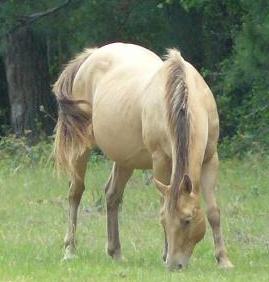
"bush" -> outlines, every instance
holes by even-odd
[[[52,137],[47,137],[38,143],[34,145],[30,146],[26,138],[25,137],[17,138],[13,135],[5,137],[1,137],[0,142],[0,163],[3,163],[8,168],[13,170],[17,170],[24,167],[32,167],[38,164],[47,165],[52,163]]]
[[[29,145],[29,143],[26,137],[17,138],[15,135],[11,135],[0,138],[0,167],[4,168],[5,167],[11,170],[17,170],[30,167],[35,167],[36,165],[47,166],[53,166],[53,136],[44,137],[37,143],[33,145]],[[105,158],[101,151],[98,149],[94,149],[89,157],[91,163],[97,163],[104,160]]]

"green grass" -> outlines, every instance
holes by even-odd
[[[90,163],[87,176],[87,187],[80,207],[78,230],[78,259],[68,262],[61,261],[63,254],[63,239],[66,228],[67,202],[67,179],[60,180],[55,177],[51,167],[39,164],[27,167],[7,166],[5,161],[0,162],[0,191],[1,195],[0,212],[0,281],[7,281],[245,281],[269,281],[269,158],[251,157],[241,160],[222,161],[217,193],[222,212],[222,224],[230,257],[235,266],[232,271],[219,270],[215,262],[211,231],[208,226],[206,237],[196,248],[188,268],[182,272],[171,273],[167,271],[161,260],[163,233],[158,219],[159,209],[159,198],[153,186],[145,186],[142,172],[136,172],[127,186],[120,218],[122,250],[126,259],[122,262],[113,262],[106,254],[106,220],[105,211],[98,211],[94,208],[100,197],[111,167],[111,163],[102,161]]]

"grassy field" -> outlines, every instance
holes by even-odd
[[[163,234],[159,222],[159,198],[153,186],[145,186],[142,172],[136,172],[130,181],[126,190],[120,218],[122,247],[125,258],[123,262],[114,262],[105,254],[106,236],[106,221],[105,210],[98,208],[103,196],[102,188],[108,176],[112,164],[107,161],[96,161],[89,163],[87,178],[87,188],[81,204],[78,228],[78,259],[66,263],[61,260],[63,253],[63,239],[66,228],[67,202],[67,180],[60,180],[55,177],[50,166],[36,164],[32,166],[7,166],[4,161],[0,162],[0,191],[1,195],[0,214],[0,281],[245,281],[269,281],[269,158],[248,157],[243,160],[227,160],[222,162],[217,193],[222,212],[222,223],[230,256],[235,268],[229,271],[218,269],[213,256],[214,252],[211,231],[208,226],[206,237],[196,248],[188,268],[184,271],[171,273],[166,270],[161,260]]]

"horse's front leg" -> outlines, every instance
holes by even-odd
[[[163,261],[166,262],[168,249],[168,244],[167,240],[166,233],[164,230],[164,241],[163,256]]]
[[[117,260],[121,258],[121,248],[119,236],[118,217],[119,204],[121,203],[124,190],[126,184],[132,174],[133,170],[122,167],[114,163],[110,177],[106,185],[105,192],[106,192],[107,214],[107,229],[108,239],[107,252],[112,258]]]
[[[205,163],[204,163],[202,168],[201,183],[203,195],[206,203],[207,209],[207,214],[208,220],[212,229],[215,247],[215,255],[219,266],[223,268],[229,268],[234,267],[230,260],[227,253],[225,246],[223,235],[221,230],[220,221],[220,212],[216,201],[215,190],[216,181],[218,169],[218,156],[216,152],[211,159]]]
[[[171,171],[172,170],[171,165],[171,161],[164,153],[157,151],[156,151],[152,154],[153,164],[153,174],[154,178],[155,178],[163,183],[168,184],[170,183]],[[164,242],[163,253],[162,258],[165,263],[167,258],[168,244],[165,231],[164,229]],[[164,204],[164,200],[162,195],[160,201],[161,211]]]

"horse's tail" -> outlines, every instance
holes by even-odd
[[[188,171],[189,153],[190,131],[190,117],[188,107],[188,89],[186,81],[186,75],[185,71],[184,60],[181,56],[180,52],[174,49],[168,51],[166,64],[168,75],[166,86],[166,92],[167,114],[168,121],[171,137],[173,140],[176,157],[173,161],[173,169],[171,181],[171,191],[174,195],[170,197],[176,201],[179,191],[178,186],[184,175]],[[172,205],[176,203],[172,201]]]
[[[53,91],[55,94],[58,104],[58,119],[56,127],[56,133],[54,145],[54,156],[56,164],[56,168],[64,171],[70,175],[76,174],[75,167],[75,162],[91,145],[92,133],[91,129],[92,119],[91,106],[86,100],[79,100],[72,97],[72,90],[75,77],[80,67],[93,52],[96,49],[87,49],[78,55],[68,63],[53,86]]]

